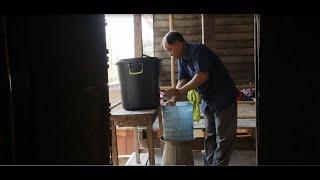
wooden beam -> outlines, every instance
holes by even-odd
[[[202,14],[202,43],[211,49],[211,50],[215,51],[216,50],[215,41],[215,15],[211,14]]]
[[[171,56],[171,87],[174,88],[175,88],[176,84],[175,70],[175,66],[174,57]],[[173,31],[174,27],[174,18],[172,14],[169,14],[169,30],[172,31]]]
[[[139,142],[139,131],[137,127],[134,127],[134,131],[135,143],[135,148],[136,162],[137,164],[141,164],[140,157]]]
[[[136,59],[138,57],[142,57],[143,53],[142,38],[142,29],[141,18],[141,14],[134,14],[134,41],[135,55]]]

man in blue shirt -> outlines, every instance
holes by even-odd
[[[174,105],[176,101],[177,96],[181,96],[186,95],[189,90],[196,89],[202,98],[201,109],[205,115],[207,120],[206,127],[206,135],[204,145],[205,150],[204,159],[205,165],[212,165],[216,166],[223,165],[228,165],[236,136],[237,120],[237,107],[236,98],[239,93],[234,84],[226,68],[216,54],[203,44],[191,44],[186,42],[181,34],[178,32],[171,31],[166,34],[162,41],[163,48],[172,56],[178,60],[178,81],[176,88],[172,88],[165,91],[165,95],[170,99],[169,104]]]

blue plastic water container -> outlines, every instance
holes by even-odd
[[[166,105],[167,106],[162,106],[163,118],[163,136],[164,140],[171,141],[189,141],[193,140],[193,107],[191,103],[187,101],[184,101],[180,102],[176,102],[176,106],[172,106]]]

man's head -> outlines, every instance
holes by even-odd
[[[184,55],[185,49],[185,43],[186,43],[183,37],[179,32],[171,31],[170,31],[163,37],[162,41],[162,45],[165,50],[172,56],[176,58],[180,58]]]

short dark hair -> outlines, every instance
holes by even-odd
[[[181,33],[175,31],[171,31],[167,33],[166,34],[163,39],[162,41],[162,45],[164,45],[165,42],[171,45],[177,42],[178,41],[183,42],[181,43],[185,43],[185,39],[183,37]]]

